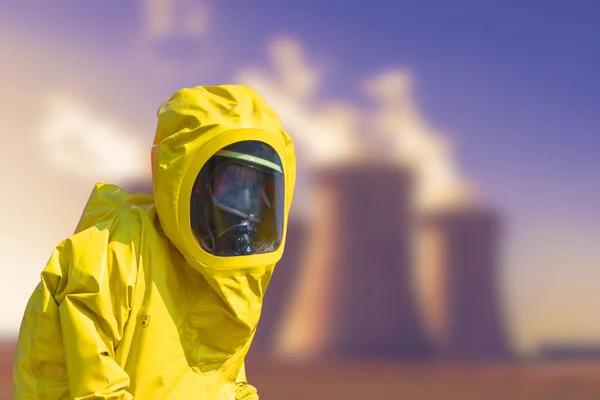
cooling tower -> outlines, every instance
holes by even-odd
[[[317,221],[311,227],[302,272],[284,323],[284,328],[278,346],[279,355],[285,358],[313,359],[322,357],[373,358],[423,357],[429,352],[417,319],[409,272],[411,261],[412,214],[411,197],[412,183],[410,174],[393,166],[363,166],[359,165],[322,171],[317,175],[314,190]]]
[[[423,218],[420,234],[421,243],[420,260],[418,264],[424,315],[429,335],[438,355],[442,358],[488,360],[505,358],[509,355],[502,313],[499,304],[498,256],[499,220],[496,214],[488,210],[466,210],[443,212],[430,215]]]

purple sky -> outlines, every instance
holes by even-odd
[[[265,64],[265,47],[272,36],[285,33],[298,39],[316,60],[329,71],[322,94],[367,106],[354,83],[385,68],[403,66],[415,76],[417,102],[429,121],[452,138],[460,166],[481,187],[486,197],[508,217],[508,247],[506,280],[517,290],[536,283],[541,273],[553,275],[559,282],[570,269],[570,286],[600,279],[600,258],[594,250],[600,242],[600,112],[600,1],[512,0],[483,1],[468,0],[440,1],[315,1],[221,0],[212,2],[210,47],[221,62],[210,70],[211,82],[189,74],[167,80],[156,79],[144,99],[124,92],[122,99],[139,101],[136,119],[149,118],[148,127],[152,126],[155,108],[164,97],[180,86],[221,83],[229,78],[238,64]],[[117,68],[128,58],[142,23],[137,2],[108,1],[94,3],[69,1],[32,1],[4,2],[0,7],[0,24],[18,38],[81,51],[82,58],[89,55],[106,60],[106,65],[117,69],[107,72],[136,85],[149,84],[143,70],[136,74]],[[163,53],[184,64],[212,57],[203,41],[172,40],[163,49]],[[561,245],[555,265],[546,265],[546,258],[536,254]],[[597,295],[579,306],[597,310],[584,315],[599,315],[600,299]],[[558,286],[539,286],[529,303],[545,301],[541,293]],[[587,337],[600,338],[599,322],[590,322]],[[5,36],[0,44],[6,45],[11,39]],[[532,254],[522,256],[525,246]],[[519,263],[510,262],[519,255]],[[526,264],[528,271],[519,271]],[[567,294],[578,290],[565,289]]]
[[[502,202],[518,200],[529,207],[538,203],[531,191],[546,192],[546,201],[573,205],[568,214],[587,223],[600,223],[600,213],[594,212],[600,199],[598,179],[600,164],[595,159],[600,147],[599,121],[600,89],[600,4],[593,1],[446,1],[356,2],[350,6],[347,1],[295,1],[277,2],[256,0],[241,8],[239,2],[221,1],[214,7],[211,25],[228,27],[217,34],[233,66],[238,62],[262,61],[266,41],[275,34],[288,33],[296,37],[320,59],[333,61],[335,73],[328,76],[325,92],[329,95],[359,100],[355,87],[347,84],[388,66],[403,65],[416,75],[418,101],[428,118],[456,139],[461,163],[485,188],[490,197]],[[3,3],[1,19],[16,31],[62,40],[116,57],[128,49],[129,42],[141,23],[135,2],[108,1],[96,4],[94,8],[83,2],[24,2]],[[174,56],[191,57],[194,52],[182,45],[170,50]],[[232,69],[224,67],[220,79],[227,79]]]

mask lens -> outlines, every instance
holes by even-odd
[[[285,207],[283,166],[276,151],[265,143],[258,141],[241,141],[228,146],[216,152],[199,171],[190,202],[190,223],[200,246],[207,252],[220,256],[231,256],[270,253],[277,250],[282,242]]]
[[[257,216],[266,199],[265,184],[268,179],[263,171],[257,169],[243,164],[235,163],[228,163],[217,168],[213,176],[212,182],[212,192],[216,203],[225,208],[234,210],[246,216],[252,215]]]

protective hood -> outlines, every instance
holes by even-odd
[[[275,265],[281,257],[284,250],[289,210],[291,205],[295,180],[295,156],[293,144],[289,135],[282,129],[280,119],[261,97],[249,87],[238,85],[188,87],[177,92],[161,106],[158,112],[158,123],[152,155],[155,204],[163,231],[191,266],[200,272],[221,301],[210,306],[210,315],[202,316],[208,321],[231,324],[227,330],[218,330],[233,336],[229,342],[236,344],[220,351],[229,354],[243,345],[254,332],[259,318],[264,294]],[[278,154],[282,162],[285,190],[285,203],[283,235],[281,244],[275,252],[247,256],[219,257],[205,252],[196,239],[190,223],[190,198],[195,180],[202,167],[216,152],[233,143],[246,140],[256,140],[268,143]]]

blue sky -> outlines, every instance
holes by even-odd
[[[0,7],[0,24],[11,36],[4,35],[1,45],[28,43],[41,52],[46,48],[81,55],[81,64],[70,64],[77,73],[73,86],[93,102],[101,103],[118,118],[126,118],[119,101],[107,102],[112,95],[126,103],[137,102],[132,119],[148,121],[143,129],[151,130],[156,105],[179,86],[227,82],[239,65],[267,64],[265,48],[274,36],[284,34],[295,38],[307,50],[313,63],[326,72],[320,92],[321,97],[338,98],[364,108],[371,107],[356,83],[385,69],[401,67],[411,72],[415,82],[415,99],[429,122],[451,138],[460,168],[480,186],[486,198],[507,216],[507,242],[506,279],[512,289],[507,294],[523,312],[540,316],[538,337],[567,337],[600,339],[600,322],[578,322],[572,331],[561,331],[548,321],[555,313],[567,315],[570,309],[551,302],[558,291],[580,310],[579,320],[599,315],[600,297],[590,295],[600,287],[600,252],[596,248],[600,240],[600,113],[600,2],[590,1],[501,1],[326,1],[214,1],[210,4],[210,35],[201,39],[171,39],[160,51],[181,65],[208,65],[211,58],[216,64],[164,79],[146,63],[131,60],[143,23],[138,2],[111,1],[93,3],[68,1],[36,1],[4,2]],[[92,59],[105,80],[114,76],[114,87],[96,91],[86,59]],[[138,99],[134,91],[151,85]],[[58,81],[61,76],[58,72],[49,75]],[[31,70],[42,71],[42,65]]]

